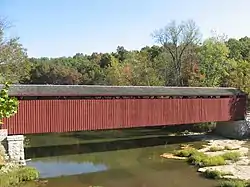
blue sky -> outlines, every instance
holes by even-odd
[[[155,29],[163,27],[172,20],[178,21],[192,19],[198,24],[204,37],[208,37],[212,29],[216,29],[218,33],[224,33],[231,37],[235,37],[250,36],[250,1],[248,0],[0,0],[0,16],[5,16],[15,27],[7,31],[10,36],[19,36],[21,42],[28,51],[28,56],[38,57],[45,56],[49,57],[66,56],[71,56],[78,52],[89,54],[93,52],[106,52],[115,51],[117,46],[121,45],[128,49],[138,49],[146,45],[151,45],[155,43],[150,35]]]

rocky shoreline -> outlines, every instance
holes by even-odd
[[[247,141],[239,140],[228,139],[221,137],[213,135],[207,135],[201,134],[200,136],[196,137],[198,142],[199,141],[206,141],[208,145],[204,145],[204,147],[200,149],[197,149],[197,151],[208,156],[209,157],[221,156],[227,154],[235,154],[233,153],[240,155],[237,159],[238,160],[231,161],[233,160],[227,160],[226,159],[225,164],[221,165],[221,164],[214,166],[199,166],[198,171],[204,173],[208,171],[214,171],[222,173],[225,173],[225,175],[222,175],[221,178],[227,179],[250,180],[250,160],[248,154],[249,150],[245,145]],[[187,157],[181,156],[176,156],[175,154],[171,153],[166,153],[160,156],[170,159],[187,159]],[[185,147],[180,148],[185,150],[188,146],[186,147]]]

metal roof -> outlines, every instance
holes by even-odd
[[[152,86],[113,86],[91,85],[25,85],[19,84],[21,85],[11,85],[9,93],[12,96],[229,96],[241,94],[239,95],[245,95],[245,93],[235,88],[213,87],[174,87]],[[4,86],[0,85],[0,89]]]

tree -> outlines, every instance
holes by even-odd
[[[229,58],[237,60],[245,60],[250,61],[250,38],[248,37],[243,37],[238,40],[233,38],[230,38],[227,42],[227,46],[228,46],[230,51],[229,56]]]
[[[20,80],[27,77],[29,73],[31,66],[27,60],[27,56],[26,51],[23,47],[19,42],[19,38],[6,38],[5,36],[5,32],[9,25],[8,24],[6,20],[0,19],[0,70],[2,82],[7,80],[13,82],[20,82]]]
[[[95,84],[104,84],[105,78],[104,71],[100,66],[100,65],[93,62],[92,62],[87,58],[83,56],[79,56],[74,58],[74,66],[77,70],[82,75],[81,78],[80,84],[92,85]],[[107,67],[110,63],[110,62],[107,65]]]
[[[205,86],[210,87],[217,86],[221,86],[222,83],[225,76],[227,76],[230,67],[230,63],[228,61],[227,57],[229,53],[229,50],[224,41],[218,37],[213,37],[204,41],[204,42],[200,49],[199,56],[200,60],[199,65],[200,81],[200,85],[198,86]]]
[[[34,67],[31,71],[31,81],[28,83],[35,84],[53,84],[57,85],[60,84],[64,85],[75,84],[79,84],[79,83],[81,80],[81,75],[77,70],[73,69],[73,68],[58,64],[54,64],[50,62],[43,62]]]
[[[169,66],[174,71],[171,73],[171,77],[173,77],[173,81],[175,81],[171,84],[178,86],[183,86],[184,84],[183,80],[182,69],[185,63],[184,59],[183,61],[183,57],[187,52],[189,47],[190,47],[199,43],[200,39],[200,34],[199,30],[194,21],[190,20],[188,21],[180,23],[182,24],[177,25],[175,21],[172,22],[165,27],[155,31],[152,35],[156,42],[161,44],[170,55],[171,56],[171,60]],[[165,77],[166,80],[170,77]],[[167,73],[165,74],[169,76]]]
[[[127,75],[130,75],[130,83],[131,85],[150,86],[160,86],[164,85],[164,81],[160,75],[159,75],[157,70],[155,66],[154,65],[153,61],[149,60],[151,59],[151,54],[147,52],[149,51],[143,50],[145,51],[136,52],[138,51],[130,52],[125,61],[122,63],[126,64],[126,69],[123,70],[126,70]]]
[[[248,61],[244,60],[234,61],[236,60],[230,60],[229,62],[231,66],[230,69],[229,73],[226,80],[227,80],[226,85],[227,86],[229,86],[234,87],[240,89],[248,94],[250,94],[250,86],[249,88],[250,82],[250,64]]]
[[[112,56],[111,58],[111,62],[110,66],[106,69],[106,80],[108,85],[114,85],[119,86],[130,85],[131,74],[130,73],[130,68],[128,65],[128,64],[121,63],[120,64],[118,59]]]
[[[18,109],[18,103],[19,105],[17,98],[13,97],[10,97],[8,93],[9,91],[9,83],[6,82],[3,88],[1,89],[0,94],[0,128],[3,123],[3,119],[5,118],[9,118],[17,113]]]

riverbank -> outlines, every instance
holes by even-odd
[[[6,156],[4,147],[0,145],[0,187],[10,187],[17,186],[23,183],[28,181],[32,181],[38,179],[39,175],[39,171],[32,167],[23,166],[17,163],[15,163],[7,160],[9,159]]]
[[[34,168],[32,167],[22,166],[12,163],[5,163],[2,167],[1,165],[0,174],[0,186],[3,187],[11,187],[19,185],[25,182],[37,180],[39,176],[39,172]]]
[[[203,173],[206,177],[211,178],[233,180],[241,180],[245,182],[250,180],[250,162],[248,154],[248,149],[245,145],[246,141],[228,139],[213,135],[208,135],[202,134],[196,137],[198,141],[199,140],[208,142],[200,149],[195,149],[189,145],[182,145],[179,150],[175,151],[172,153],[166,153],[160,156],[165,158],[172,159],[186,159],[189,163],[198,167],[198,172]]]

